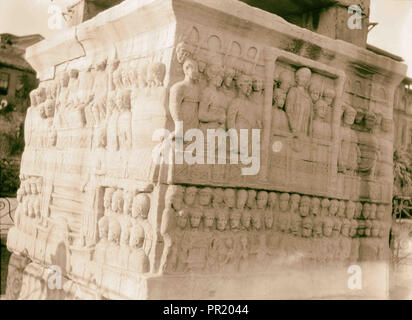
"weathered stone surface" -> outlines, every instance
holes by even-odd
[[[39,287],[46,280],[35,276],[51,265],[59,265],[65,277],[64,295],[69,298],[155,299],[160,298],[279,298],[275,292],[284,292],[287,297],[314,297],[319,294],[338,295],[347,292],[346,270],[350,264],[361,263],[369,270],[386,262],[391,210],[391,173],[377,169],[389,161],[382,140],[393,141],[392,133],[377,126],[379,118],[392,119],[393,93],[405,74],[406,66],[345,42],[319,35],[293,25],[274,15],[231,0],[220,2],[205,0],[134,1],[130,0],[110,9],[64,33],[67,41],[56,38],[30,48],[26,57],[38,71],[42,82],[32,95],[32,106],[26,117],[27,137],[22,163],[18,218],[8,237],[8,248],[14,252],[26,252],[33,261],[22,276],[29,286]],[[225,148],[195,146],[185,134],[201,139],[207,129],[229,130]],[[343,279],[331,288],[320,270],[327,270]],[[369,281],[365,293],[384,294],[386,286]],[[75,44],[75,48],[49,59],[47,55]],[[309,283],[323,280],[322,290],[315,292]],[[229,158],[244,159],[239,163],[229,163]],[[287,277],[300,289],[294,291]],[[251,289],[245,287],[246,281],[252,281]],[[194,157],[198,160],[194,164],[187,161]]]

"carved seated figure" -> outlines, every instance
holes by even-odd
[[[360,149],[359,149],[357,136],[354,130],[351,128],[354,122],[356,114],[356,110],[349,106],[346,106],[343,117],[343,124],[341,128],[341,139],[339,155],[338,160],[338,170],[343,173],[353,175],[357,169],[360,158]]]
[[[331,138],[331,128],[330,123],[329,123],[327,118],[328,112],[328,105],[323,100],[319,100],[314,106],[315,115],[313,121],[312,136],[314,139],[325,140],[330,140]]]

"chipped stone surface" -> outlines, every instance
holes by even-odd
[[[392,173],[384,168],[392,163],[389,155],[393,133],[387,126],[393,122],[392,108],[395,90],[405,75],[406,66],[346,42],[329,38],[291,24],[279,17],[234,0],[221,1],[203,0],[134,1],[128,0],[64,32],[61,36],[37,44],[27,51],[27,59],[39,73],[41,84],[32,94],[32,103],[26,118],[26,145],[22,160],[21,179],[15,223],[8,236],[8,248],[16,254],[27,255],[32,261],[23,272],[25,288],[41,288],[46,278],[39,276],[54,264],[60,267],[66,281],[62,293],[40,292],[38,298],[95,298],[128,299],[268,298],[332,296],[348,294],[347,269],[351,264],[361,264],[366,275],[363,296],[385,297],[388,282],[373,282],[371,275],[385,279],[391,209]],[[191,145],[178,132],[181,123],[183,134],[194,128],[199,136],[211,129],[230,130],[223,152],[212,154],[213,164],[200,154],[211,151],[203,144],[190,153]],[[218,162],[223,158],[248,158],[250,163]],[[177,162],[178,157],[201,157],[199,163]],[[244,130],[248,139],[246,144],[236,145]],[[173,161],[158,163],[153,153]],[[319,292],[310,284],[320,281]],[[20,295],[30,299],[30,289]],[[245,292],[246,278],[252,288]],[[331,287],[330,280],[340,278]],[[258,162],[257,172],[251,169]]]

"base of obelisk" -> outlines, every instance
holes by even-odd
[[[59,288],[59,283],[50,278],[50,269],[33,262],[28,264],[22,273],[22,289],[17,299],[117,299],[162,300],[175,299],[180,300],[197,299],[201,300],[276,299],[388,299],[389,287],[388,264],[379,262],[361,263],[347,267],[299,268],[281,268],[268,272],[221,274],[193,274],[171,275],[143,276],[122,273],[117,275],[113,272],[103,286],[99,285],[77,281],[74,277],[64,276]]]

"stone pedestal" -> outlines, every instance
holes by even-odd
[[[391,190],[392,184],[373,175],[374,158],[359,150],[356,131],[367,131],[368,135],[385,134],[365,117],[349,118],[351,114],[375,113],[376,104],[385,118],[392,118],[393,91],[405,75],[406,66],[342,41],[332,39],[292,25],[276,15],[253,8],[239,1],[183,0],[127,0],[68,30],[27,50],[27,59],[37,71],[41,81],[26,120],[28,136],[21,166],[21,184],[17,222],[9,234],[8,245],[10,250],[27,254],[33,262],[23,276],[33,287],[47,283],[50,278],[33,280],[42,269],[57,266],[62,272],[62,289],[66,298],[153,299],[294,298],[347,295],[348,267],[364,261],[376,264],[385,263],[391,206],[390,199],[378,192],[371,197],[363,186],[374,184],[380,189]],[[235,152],[234,135],[229,135],[227,146],[215,159],[236,154],[238,162],[190,163],[189,159],[207,147],[203,144],[190,153],[190,142],[183,143],[179,131],[181,120],[183,134],[194,127],[197,140],[210,128],[233,129],[231,134],[247,129],[248,143]],[[365,285],[361,296],[385,297],[387,283],[378,288],[387,271],[379,269],[372,280],[366,278],[374,267],[365,264],[361,267]],[[347,158],[347,145],[363,162],[362,172]],[[46,106],[54,110],[43,117],[40,111]],[[367,252],[368,257],[359,257],[360,252]]]

